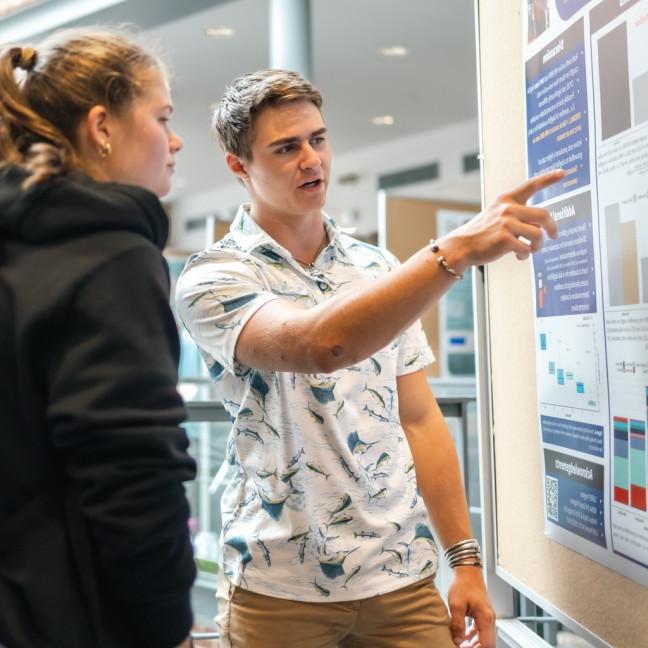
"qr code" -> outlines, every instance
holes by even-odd
[[[545,495],[546,501],[547,517],[557,522],[559,521],[558,489],[558,479],[547,475],[545,477]]]

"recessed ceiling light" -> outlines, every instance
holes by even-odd
[[[393,47],[388,47],[380,49],[380,53],[384,56],[389,57],[404,57],[409,53],[407,48],[402,46],[391,46]]]
[[[214,27],[210,27],[206,29],[206,35],[212,38],[231,38],[235,35],[235,31],[232,27],[224,26],[218,26]]]
[[[394,124],[395,120],[392,115],[385,115],[381,116],[376,116],[372,118],[372,122],[374,125],[385,126],[390,126]]]

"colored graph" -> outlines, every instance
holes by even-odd
[[[592,411],[598,411],[600,402],[599,387],[600,376],[597,341],[595,328],[591,320],[583,319],[572,327],[565,326],[558,329],[558,323],[547,320],[542,322],[542,329],[538,334],[539,356],[546,369],[539,376],[540,401],[545,404],[572,407]],[[553,332],[552,325],[557,329]]]
[[[599,39],[597,48],[599,75],[599,94],[601,106],[601,139],[605,140],[648,121],[648,69],[646,65],[646,45],[638,35],[635,27],[627,22],[623,22]]]
[[[613,416],[614,449],[614,502],[621,504],[628,505],[635,509],[643,511],[647,510],[646,482],[647,466],[646,435],[646,421],[622,416]],[[648,421],[648,387],[645,387],[646,417]]]
[[[605,218],[607,261],[608,297],[610,306],[618,306],[648,303],[648,256],[645,256],[641,241],[645,227],[638,219],[622,218],[620,204],[612,204],[605,207]],[[633,205],[640,201],[636,211],[648,210],[648,203],[643,195],[625,201],[623,212],[631,215]]]
[[[599,84],[601,100],[601,118],[602,136],[604,140],[630,128],[631,124],[630,89],[628,65],[628,41],[627,26],[625,21],[600,39],[598,45],[599,71]]]
[[[628,419],[620,417],[614,417],[613,423],[614,437],[614,501],[626,505],[629,503],[629,466]]]
[[[645,422],[637,420],[630,419],[629,423],[630,433],[630,503],[632,507],[644,511],[646,510],[646,435]]]

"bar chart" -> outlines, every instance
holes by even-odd
[[[644,511],[646,510],[646,428],[645,421],[629,419],[630,445],[630,503],[632,507]]]
[[[609,306],[622,306],[648,303],[648,258],[641,249],[641,241],[648,217],[648,201],[639,199],[636,203],[636,216],[632,219],[632,205],[624,206],[624,219],[621,213],[621,206],[617,203],[606,206],[604,216],[606,237],[608,298]]]
[[[628,43],[627,24],[624,22],[600,39],[598,45],[599,71],[599,89],[601,100],[601,128],[603,141],[632,127],[631,117],[630,90],[628,63]]]
[[[615,503],[629,506],[634,509],[642,511],[647,511],[646,483],[647,465],[646,436],[646,420],[637,419],[624,416],[613,416],[614,451],[614,499]],[[646,415],[648,420],[648,386],[645,387]]]
[[[628,419],[621,417],[614,417],[613,421],[614,443],[614,501],[623,504],[629,504],[629,446]]]
[[[601,122],[601,139],[605,140],[648,121],[648,60],[645,43],[636,34],[636,26],[624,21],[599,39],[597,48],[599,68],[598,78]]]

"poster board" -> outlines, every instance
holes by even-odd
[[[495,470],[494,481],[497,545],[497,574],[540,602],[548,602],[565,617],[600,639],[600,644],[621,648],[648,645],[648,620],[642,612],[648,604],[648,589],[610,569],[548,538],[545,533],[543,470],[538,421],[533,289],[530,264],[508,257],[489,267],[487,302],[491,371],[492,439]],[[522,3],[502,0],[478,1],[479,55],[484,189],[486,202],[491,202],[497,195],[521,182],[526,176],[525,144],[526,132],[524,105],[523,26]],[[550,0],[549,7],[557,12],[556,3],[568,4],[567,0]],[[580,0],[581,7],[589,3]]]

